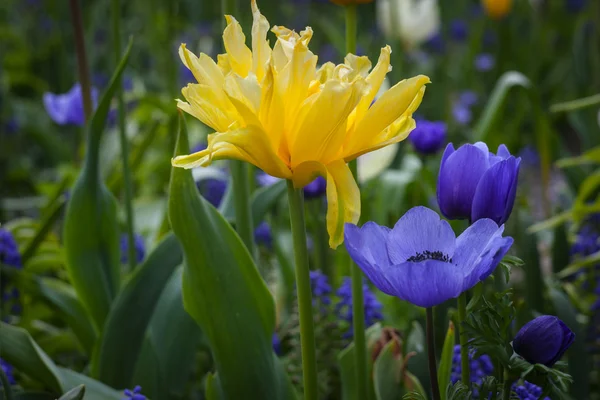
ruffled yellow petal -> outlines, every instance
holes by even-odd
[[[178,107],[184,111],[192,115],[218,132],[225,132],[233,122],[238,118],[238,114],[233,106],[221,88],[216,88],[202,84],[190,84],[181,90],[188,103],[178,101]]]
[[[253,71],[257,78],[258,82],[262,82],[271,55],[271,49],[268,41],[266,38],[269,28],[269,23],[265,17],[260,12],[256,3],[256,0],[252,0],[251,4],[253,16],[252,37],[252,47]]]
[[[353,72],[348,78],[352,80],[359,76],[366,78],[372,65],[368,57],[364,56],[359,56],[349,53],[344,59],[344,63],[351,68]]]
[[[338,159],[346,136],[346,123],[348,115],[352,112],[365,90],[366,82],[362,79],[356,81],[351,84],[333,80],[329,80],[323,85],[323,89],[303,104],[290,138],[291,144],[291,168],[310,160],[319,160],[322,164],[327,164],[334,159]]]
[[[252,68],[252,53],[245,43],[245,36],[239,23],[235,18],[229,15],[226,15],[227,25],[223,33],[223,40],[225,49],[229,57],[229,62],[233,71],[242,77],[246,77],[248,73]]]
[[[199,59],[197,56],[187,49],[185,44],[182,44],[179,49],[179,56],[184,65],[191,71],[198,83],[203,84],[217,88],[220,88],[224,82],[224,75],[219,67],[215,64],[214,60],[205,54],[201,53]]]
[[[347,223],[357,224],[360,217],[361,204],[359,188],[347,164],[343,160],[339,160],[327,165],[327,187],[326,191],[328,204],[326,220],[330,247],[334,249],[343,242],[344,224]]]
[[[344,150],[344,158],[347,160],[352,159],[361,154],[363,154],[365,149],[373,144],[374,140],[379,137],[380,133],[401,117],[408,111],[415,109],[419,105],[423,95],[424,85],[430,82],[429,77],[420,75],[409,79],[401,81],[386,92],[369,108],[362,119],[356,121],[356,128],[348,138]]]

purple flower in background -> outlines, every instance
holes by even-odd
[[[471,107],[477,104],[479,96],[476,92],[469,90],[465,90],[460,93],[458,97],[458,101],[462,104],[468,107]]]
[[[329,305],[331,301],[330,300],[329,296],[332,290],[328,280],[328,277],[319,271],[310,271],[310,276],[311,288],[313,299],[313,305],[318,300],[325,305]]]
[[[341,59],[340,54],[336,47],[331,44],[327,43],[327,44],[322,45],[318,53],[318,60],[319,64],[323,64],[327,62],[339,63],[340,59]]]
[[[577,13],[583,10],[587,4],[587,0],[566,0],[565,3],[566,8],[569,12],[573,13]]]
[[[452,110],[452,114],[455,121],[461,125],[467,125],[471,122],[472,118],[472,112],[470,108],[462,103],[458,102],[453,105]]]
[[[9,118],[8,119],[6,123],[4,123],[4,127],[3,132],[5,132],[9,135],[11,135],[17,132],[20,128],[18,120],[13,116]]]
[[[417,152],[426,155],[434,154],[440,150],[444,145],[446,141],[446,132],[447,130],[445,122],[437,121],[417,120],[415,129],[409,134],[409,139]]]
[[[472,223],[483,218],[489,218],[501,225],[509,218],[515,201],[519,170],[521,159],[511,155],[505,145],[499,145],[497,155],[490,152],[486,144],[478,141],[475,145],[466,144],[455,150],[452,143],[448,144],[442,158],[438,177],[437,192],[438,204],[443,215],[450,219],[469,219]]]
[[[304,197],[307,199],[318,198],[323,196],[326,192],[327,181],[324,177],[319,176],[304,187]]]
[[[272,185],[282,180],[279,178],[274,177],[268,174],[263,171],[259,171],[256,176],[256,180],[259,185],[263,187]]]
[[[43,102],[47,113],[54,122],[60,125],[72,125],[83,126],[85,123],[85,118],[83,106],[83,99],[81,85],[77,82],[68,93],[60,94],[56,94],[48,92],[44,93],[43,98]],[[96,109],[98,93],[96,88],[92,88],[91,92],[93,108]]]
[[[530,321],[521,328],[513,340],[513,348],[516,353],[532,364],[539,363],[551,367],[561,358],[567,349],[571,346],[575,339],[575,335],[564,322],[555,316],[543,315]]]
[[[426,41],[425,46],[435,53],[443,53],[445,49],[445,43],[442,34],[438,32],[435,34]]]
[[[493,69],[495,65],[495,58],[492,54],[486,53],[481,53],[475,57],[474,65],[475,65],[476,70],[483,72],[485,72],[489,71]]]
[[[461,19],[456,19],[450,22],[450,34],[452,38],[456,41],[460,41],[461,42],[465,40],[468,36],[468,26],[467,22]]]
[[[494,270],[513,243],[513,238],[501,236],[505,226],[499,226],[491,219],[481,219],[472,224],[457,238],[448,222],[440,219],[439,215],[434,211],[425,207],[419,206],[411,209],[390,229],[369,221],[361,228],[349,223],[345,225],[345,245],[351,257],[376,287],[385,293],[399,298],[421,307],[433,307],[458,296],[489,276]]]
[[[11,232],[5,229],[0,228],[0,262],[8,266],[18,268],[22,268],[22,261],[17,242],[15,241],[14,237]]]
[[[122,399],[123,400],[147,400],[147,398],[145,395],[141,394],[141,386],[137,385],[138,386],[135,386],[133,390],[127,389],[124,390],[124,395],[127,396]]]
[[[273,350],[277,355],[281,355],[281,341],[277,333],[273,333],[272,340],[272,344]]]
[[[348,338],[353,336],[353,323],[352,294],[352,281],[350,277],[345,277],[342,284],[338,289],[336,293],[339,299],[335,307],[335,311],[339,318],[344,320],[350,323],[350,327],[344,336]],[[379,321],[383,320],[382,310],[383,306],[377,299],[375,295],[366,283],[363,283],[362,287],[363,291],[363,295],[365,319],[365,327],[369,327]]]
[[[197,187],[200,192],[205,199],[216,208],[220,206],[223,199],[225,195],[228,185],[227,179],[215,178],[208,178],[197,182]]]
[[[270,226],[266,222],[262,221],[256,228],[254,232],[254,236],[256,244],[262,245],[270,249],[272,246],[272,234]]]
[[[0,358],[0,367],[4,373],[10,385],[15,385],[16,381],[13,374],[13,370],[14,370],[13,366],[8,363],[4,360]]]
[[[543,391],[541,387],[526,381],[521,385],[517,385],[516,383],[512,385],[512,391],[515,392],[520,400],[542,400],[540,397]],[[544,397],[543,400],[552,400],[548,397]]]
[[[534,146],[526,146],[520,150],[519,155],[525,165],[532,166],[534,167],[539,165],[540,161],[540,154]]]
[[[477,386],[481,386],[485,377],[492,375],[494,371],[494,366],[489,356],[485,355],[475,358],[474,356],[475,350],[469,351],[470,379],[475,386],[473,388],[473,398],[479,398],[479,392]],[[453,385],[461,379],[462,370],[461,361],[460,345],[454,345],[451,372],[451,382]]]
[[[146,251],[144,240],[143,236],[139,234],[135,233],[134,236],[134,245],[136,257],[136,263],[139,264],[144,260]],[[129,247],[128,238],[127,234],[122,234],[120,239],[121,261],[122,264],[127,264],[128,262],[129,250],[128,252]]]

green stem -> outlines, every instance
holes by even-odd
[[[510,400],[511,388],[512,383],[510,377],[509,379],[509,374],[507,370],[505,370],[504,373],[504,378],[502,395],[502,399],[505,400]]]
[[[463,292],[458,298],[458,308],[459,330],[459,334],[461,350],[461,367],[462,381],[465,386],[470,387],[470,364],[469,360],[468,337],[464,326],[466,319],[467,303],[466,292]]]
[[[305,400],[313,400],[318,399],[317,372],[314,331],[313,327],[312,298],[310,279],[304,215],[303,194],[302,189],[295,189],[292,181],[288,180],[287,182],[291,227],[293,239],[297,295],[299,312],[303,378]]]
[[[352,315],[353,335],[355,347],[355,356],[357,397],[361,399],[369,399],[368,380],[368,369],[367,350],[365,334],[365,317],[363,287],[363,279],[361,270],[349,259],[352,283]],[[355,4],[350,4],[345,6],[346,44],[346,53],[356,53],[357,27],[357,12]],[[357,179],[357,163],[354,159],[349,165],[355,180]]]
[[[134,240],[134,219],[132,203],[133,195],[131,174],[129,166],[129,147],[126,132],[124,102],[123,97],[122,82],[119,82],[119,87],[116,94],[117,99],[119,135],[121,151],[123,180],[124,182],[124,196],[126,220],[126,229],[128,245],[128,258],[129,270],[132,271],[136,268],[136,254]],[[121,9],[121,4],[120,0],[112,0],[113,38],[113,44],[115,59],[115,65],[118,65],[121,57],[121,45],[120,22],[121,17],[120,13]]]
[[[70,0],[71,15],[75,41],[79,80],[82,90],[83,104],[85,119],[87,121],[89,120],[92,114],[92,109],[91,88],[89,70],[87,60],[81,10],[79,4],[79,0]]]
[[[550,112],[554,113],[563,112],[573,111],[585,108],[590,107],[596,106],[600,104],[600,93],[591,96],[565,102],[554,104],[550,106]]]
[[[430,379],[432,392],[432,396],[433,400],[441,400],[440,393],[437,372],[437,364],[435,352],[435,337],[433,317],[433,309],[429,306],[426,310],[426,333],[428,352],[428,362]]]
[[[2,368],[0,368],[0,381],[2,390],[0,390],[0,399],[13,400],[14,398],[10,384],[7,377]]]

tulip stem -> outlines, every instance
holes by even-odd
[[[314,331],[313,324],[313,310],[306,235],[303,198],[303,190],[294,188],[292,181],[287,180],[287,189],[291,228],[293,240],[297,294],[299,314],[304,392],[304,399],[309,400],[318,399],[317,372]]]
[[[72,22],[74,33],[78,70],[79,80],[82,92],[84,114],[86,122],[89,121],[93,111],[91,95],[91,88],[89,71],[89,67],[87,61],[85,42],[81,10],[79,4],[79,0],[70,0],[70,5]]]
[[[461,375],[463,384],[470,388],[470,364],[469,360],[468,337],[464,326],[466,319],[467,299],[465,290],[458,298],[458,309],[459,331],[461,362]]]
[[[134,233],[134,219],[132,203],[133,196],[131,175],[129,165],[129,149],[126,132],[124,103],[123,96],[122,81],[118,83],[119,87],[116,94],[117,98],[119,135],[121,151],[123,180],[124,184],[124,197],[126,220],[126,228],[128,248],[128,262],[130,272],[134,270],[136,266],[136,257]],[[121,45],[120,22],[121,17],[120,13],[121,9],[121,4],[120,0],[112,0],[113,38],[113,45],[115,56],[115,65],[118,65],[121,57]]]
[[[255,258],[254,239],[254,227],[252,217],[250,199],[250,188],[248,178],[248,165],[244,162],[237,160],[231,160],[230,165],[233,189],[236,229],[251,255]]]
[[[357,398],[364,399],[369,399],[368,383],[367,352],[365,333],[364,299],[363,288],[363,279],[361,270],[349,259],[352,283],[352,316],[353,334],[355,349],[356,380],[357,394]],[[356,53],[357,27],[357,15],[356,4],[347,4],[345,8],[346,42],[346,53]],[[357,162],[354,160],[348,164],[355,180],[357,179]]]
[[[435,337],[433,317],[433,308],[429,306],[426,310],[426,336],[427,340],[428,356],[429,372],[432,392],[432,396],[433,400],[441,400],[440,393],[437,372],[437,364],[435,350]]]

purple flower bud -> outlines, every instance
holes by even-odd
[[[475,68],[479,71],[480,71],[484,72],[489,71],[494,68],[495,64],[495,57],[491,54],[486,53],[482,53],[482,54],[477,55],[475,59]]]
[[[466,144],[455,150],[452,144],[448,144],[442,158],[438,177],[437,192],[438,204],[443,215],[450,219],[469,219],[472,223],[483,218],[493,219],[498,225],[504,224],[510,215],[514,204],[521,158],[512,157],[505,145],[500,145],[496,156],[490,152],[485,143],[479,142],[474,145]]]
[[[547,315],[543,315],[532,320],[523,326],[514,338],[513,345],[514,351],[519,355],[532,364],[539,363],[550,367],[558,361],[575,340],[575,334],[558,317]]]
[[[416,128],[410,133],[409,138],[415,150],[420,153],[425,155],[434,154],[440,150],[444,146],[446,139],[446,123],[439,121],[418,120],[416,124]]]

